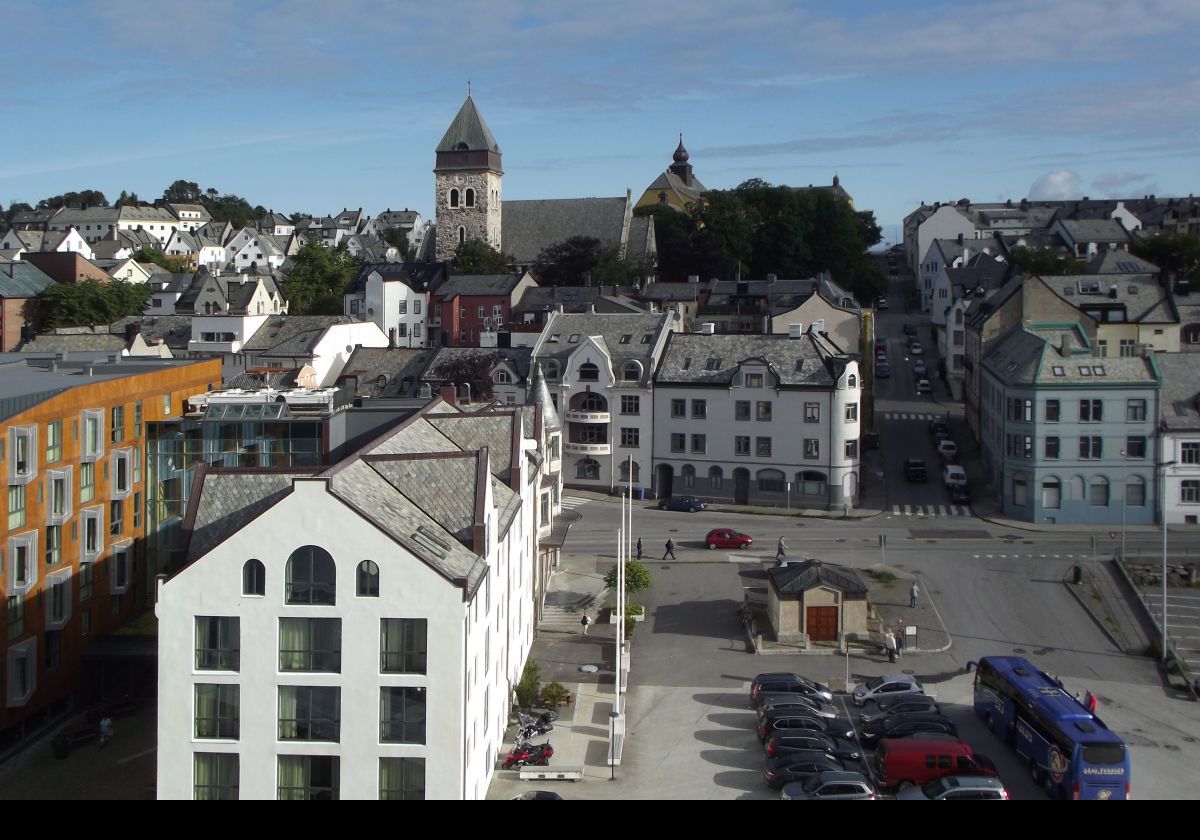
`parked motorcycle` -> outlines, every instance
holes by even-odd
[[[555,751],[550,742],[535,745],[527,742],[520,742],[515,745],[506,758],[503,764],[504,769],[528,765],[537,766],[548,766]]]
[[[540,715],[534,715],[523,712],[518,712],[518,717],[521,733],[530,732],[524,739],[548,733],[554,729],[553,723],[558,719],[558,712],[550,710]]]

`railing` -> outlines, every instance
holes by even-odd
[[[566,452],[578,454],[602,454],[606,455],[611,453],[611,443],[586,443],[580,442],[564,441],[563,445]]]
[[[611,422],[611,412],[605,411],[567,410],[563,418],[568,422],[591,423],[600,423],[602,424]]]

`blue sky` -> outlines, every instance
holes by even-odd
[[[787,184],[827,183],[836,171],[860,209],[873,209],[891,239],[895,224],[921,200],[1185,194],[1200,192],[1200,63],[1200,4],[1194,0],[1019,0],[933,3],[620,0],[579,5],[556,2],[377,2],[373,0],[28,2],[0,0],[7,37],[0,105],[6,118],[0,173],[0,202],[30,201],[69,190],[101,188],[113,201],[123,188],[150,200],[178,177],[284,212],[334,213],[344,207],[433,209],[433,149],[465,96],[467,83],[503,150],[507,199],[619,195],[628,187],[637,195],[667,166],[681,130],[698,177],[710,188],[730,187],[752,176]]]

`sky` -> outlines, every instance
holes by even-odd
[[[751,177],[788,185],[829,184],[835,172],[860,209],[873,210],[891,242],[904,215],[924,201],[1184,195],[1200,192],[1200,3],[1195,0],[1037,0],[841,3],[762,0],[601,0],[595,3],[342,0],[276,2],[143,0],[0,0],[6,38],[0,112],[5,115],[0,173],[0,203],[37,200],[72,190],[101,189],[112,202],[125,189],[148,201],[178,178],[239,195],[281,213],[335,214],[343,208],[432,210],[434,149],[467,94],[467,86],[502,149],[505,199],[639,195],[668,164],[681,131],[696,175],[708,188],[730,188]]]

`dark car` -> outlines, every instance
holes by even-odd
[[[891,369],[889,364],[880,362],[876,365],[876,375],[881,379],[886,379],[891,377]]]
[[[820,717],[832,718],[837,716],[837,711],[835,707],[815,697],[794,693],[775,693],[762,696],[759,702],[757,716],[759,721],[773,711],[777,712],[785,710],[794,711],[800,713],[810,712]]]
[[[907,336],[917,336],[917,328],[911,324],[907,323],[903,325],[903,333]]]
[[[946,433],[948,436],[948,427],[946,421],[941,419],[936,419],[929,422],[928,426],[930,434],[935,436],[939,433]]]
[[[926,482],[928,479],[927,469],[923,459],[907,459],[904,463],[904,472],[906,479],[910,482]]]
[[[866,747],[872,747],[884,738],[902,738],[912,736],[922,736],[934,733],[957,735],[957,729],[954,723],[942,715],[938,714],[917,713],[891,716],[870,726],[865,726],[860,734],[860,741]]]
[[[673,496],[659,501],[658,510],[666,510],[696,512],[707,509],[707,504],[695,496]]]
[[[789,672],[765,672],[754,677],[751,688],[750,705],[756,708],[759,704],[759,700],[764,694],[787,693],[796,693],[814,697],[826,702],[832,702],[832,693],[828,686],[808,679],[800,675]]]
[[[914,360],[912,369],[915,376],[920,377],[926,376],[928,372],[926,365],[922,359]]]
[[[717,528],[709,531],[705,538],[705,543],[708,549],[725,548],[749,549],[754,539],[748,535],[728,528]]]
[[[829,753],[842,760],[857,761],[861,758],[861,748],[853,742],[846,739],[811,731],[780,731],[772,734],[764,745],[764,750],[768,758],[773,758],[801,750],[814,750]]]
[[[961,485],[948,485],[948,495],[952,504],[968,505],[972,502],[967,488]]]
[[[860,720],[863,725],[870,725],[896,714],[921,713],[941,714],[940,708],[934,699],[923,694],[904,694],[899,696],[882,698],[871,711],[860,714]]]
[[[876,301],[875,308],[879,310],[888,310],[888,301],[886,297],[879,297]]]
[[[760,741],[765,742],[771,734],[778,731],[793,732],[800,730],[814,731],[833,736],[852,739],[856,736],[852,722],[845,718],[824,718],[814,714],[789,711],[779,711],[765,715],[758,723],[758,733]]]
[[[769,786],[777,789],[789,782],[802,781],[821,772],[845,769],[843,763],[835,757],[826,753],[808,751],[792,753],[769,761],[764,770],[764,779]]]
[[[883,336],[877,336],[875,339],[874,344],[876,348],[882,347],[886,347],[888,342],[887,338]]]

